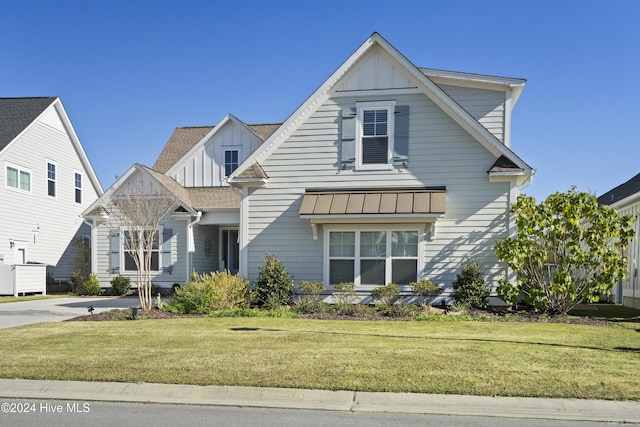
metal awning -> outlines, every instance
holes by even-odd
[[[320,216],[374,216],[378,215],[391,216],[404,216],[444,214],[446,206],[446,192],[444,188],[430,189],[420,189],[388,190],[352,190],[330,191],[305,191],[300,210],[300,215],[305,217]]]

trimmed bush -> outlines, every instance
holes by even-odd
[[[296,291],[300,298],[295,306],[295,310],[301,313],[318,313],[327,312],[330,306],[320,298],[320,294],[326,290],[326,286],[324,282],[301,281],[296,287]]]
[[[452,283],[454,290],[453,297],[458,304],[465,306],[471,309],[485,309],[488,305],[489,290],[486,285],[486,281],[478,263],[470,261],[468,258],[463,265],[461,273],[457,275],[457,280]]]
[[[420,300],[422,305],[426,305],[428,299],[436,296],[440,294],[442,290],[439,286],[434,284],[430,280],[423,278],[416,282],[411,282],[410,285],[414,293]]]
[[[168,310],[183,314],[194,313],[206,314],[215,310],[230,310],[245,307],[247,303],[248,288],[249,282],[240,276],[230,274],[228,271],[198,275],[194,273],[191,280],[183,286],[175,288],[172,304],[166,304]]]
[[[130,291],[131,287],[130,282],[131,282],[129,277],[118,275],[111,280],[111,294],[115,296],[119,296],[126,295]]]
[[[387,285],[374,288],[371,292],[371,295],[374,301],[377,300],[384,304],[392,305],[400,299],[400,288],[397,284],[391,283]]]
[[[267,253],[265,257],[265,263],[259,270],[258,278],[254,285],[254,298],[257,305],[261,307],[277,308],[278,306],[287,305],[291,303],[293,296],[293,277],[287,272],[283,263],[273,254]]]
[[[87,295],[93,295],[91,296],[99,295],[101,290],[99,281],[96,274],[92,273],[89,278],[84,283],[84,294]]]
[[[355,282],[343,282],[334,286],[332,296],[336,304],[354,304],[357,297],[355,290]]]

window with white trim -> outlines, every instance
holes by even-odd
[[[379,102],[360,102],[356,103],[356,165],[358,169],[370,169],[393,168],[394,144],[394,114],[396,101],[381,101]]]
[[[224,157],[225,176],[229,176],[237,169],[238,165],[238,150],[225,150],[224,155],[225,159]]]
[[[82,177],[81,173],[75,172],[74,175],[75,200],[76,203],[81,203],[82,201]]]
[[[31,172],[27,170],[14,165],[6,165],[6,187],[12,188],[26,192],[31,192]]]
[[[137,266],[134,256],[137,255],[139,260],[147,260],[147,253],[145,253],[145,242],[152,237],[149,230],[144,232],[140,231],[137,232],[128,230],[122,230],[122,238],[120,242],[122,255],[124,259],[124,272],[137,272]],[[151,252],[151,271],[156,272],[161,271],[161,262],[162,244],[160,240],[160,236],[162,232],[162,228],[157,231],[153,237],[153,244]]]
[[[381,230],[329,231],[328,242],[328,280],[331,286],[343,282],[354,282],[358,285],[383,286],[390,283],[395,283],[399,285],[406,285],[417,280],[418,270],[419,230]]]
[[[47,193],[49,196],[56,197],[56,164],[49,161],[47,164]]]

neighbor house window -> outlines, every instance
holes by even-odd
[[[364,230],[360,231],[330,231],[328,240],[329,250],[329,283],[333,285],[343,282],[354,282],[359,285],[382,286],[391,283],[406,285],[417,280],[418,269],[419,235],[418,230]]]
[[[225,171],[225,176],[229,176],[237,169],[238,165],[238,150],[225,150],[225,157],[224,161]]]
[[[56,195],[56,164],[51,162],[47,162],[47,195],[55,197]]]
[[[27,192],[31,192],[31,172],[27,170],[20,168],[16,166],[12,166],[6,165],[6,183],[7,187],[13,188]]]
[[[356,158],[358,168],[382,168],[392,167],[393,163],[393,149],[394,119],[395,101],[388,101],[384,102],[370,102],[356,103],[357,113]]]
[[[81,174],[76,172],[74,175],[75,197],[75,202],[77,203],[81,203],[82,201],[82,176]]]
[[[148,256],[145,252],[145,248],[147,239],[151,238],[151,231],[137,232],[128,230],[124,230],[122,236],[121,244],[124,257],[124,270],[131,272],[137,271],[137,265],[134,257],[137,255],[139,260],[146,261]],[[161,248],[160,237],[162,230],[158,230],[153,237],[153,246],[150,254],[151,258],[151,271],[160,271],[161,268],[160,261]]]

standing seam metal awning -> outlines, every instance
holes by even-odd
[[[387,215],[444,214],[446,207],[446,192],[444,188],[435,189],[409,189],[393,191],[389,190],[353,190],[331,191],[307,191],[304,195],[299,213],[304,216],[327,215],[352,215],[356,216],[369,215]]]

